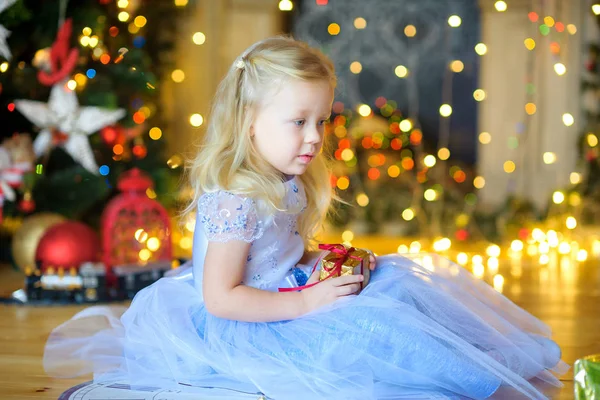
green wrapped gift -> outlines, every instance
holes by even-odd
[[[574,388],[576,400],[593,400],[600,399],[600,354],[592,355],[576,360],[574,368],[574,378],[575,384]]]

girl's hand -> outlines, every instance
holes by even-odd
[[[314,286],[300,292],[302,297],[304,313],[308,313],[323,306],[334,302],[339,298],[354,294],[360,290],[361,286],[360,282],[364,280],[363,275],[348,275],[327,279]],[[318,281],[318,270],[310,276],[309,283],[315,276]]]
[[[317,257],[312,257],[309,264],[313,265],[316,263],[321,263],[324,257],[330,253],[330,251],[320,251],[316,252],[310,253],[315,255]],[[316,268],[309,278],[306,283],[308,285],[319,281],[320,273],[320,269]]]
[[[318,269],[314,271],[309,278],[306,283],[306,285],[308,285],[319,281],[320,273],[320,269],[319,271]]]
[[[369,251],[370,255],[369,260],[369,268],[372,272],[376,267],[376,258],[373,252]]]

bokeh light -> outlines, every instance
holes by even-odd
[[[329,24],[327,29],[329,34],[333,36],[337,35],[340,33],[341,29],[339,24],[335,23],[330,23],[332,24]]]
[[[496,1],[494,5],[497,11],[499,12],[503,12],[507,10],[507,3],[504,1]]]
[[[190,124],[194,127],[198,127],[202,125],[203,123],[203,118],[201,114],[195,113],[190,116]]]
[[[408,74],[408,70],[405,66],[401,65],[398,65],[395,69],[395,73],[399,78],[403,78],[407,76]]]
[[[458,60],[453,60],[449,65],[450,68],[453,72],[458,73],[462,72],[464,69],[464,64],[462,61]]]
[[[414,37],[417,33],[416,27],[413,25],[407,25],[404,30],[405,35],[408,37]]]
[[[442,106],[441,104],[439,111],[441,116],[445,117],[449,117],[452,113],[452,107],[448,104],[443,104]]]

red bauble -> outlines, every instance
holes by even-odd
[[[28,189],[24,194],[23,198],[20,201],[18,205],[18,209],[23,212],[28,214],[34,211],[36,206],[35,201],[33,200],[31,192]]]
[[[123,127],[119,125],[114,125],[110,126],[106,126],[100,130],[100,134],[105,144],[112,147],[116,144],[124,144],[126,140],[125,131]]]
[[[30,213],[34,211],[36,206],[35,202],[31,198],[27,199],[28,198],[23,198],[19,203],[19,207],[18,205],[19,210],[25,213]]]
[[[37,247],[36,254],[36,262],[41,262],[41,266],[44,270],[50,266],[56,268],[60,267],[67,268],[73,267],[77,268],[84,262],[95,262],[100,260],[100,253],[101,249],[99,237],[91,228],[82,223],[73,221],[67,221],[54,225],[47,230],[42,237]]]

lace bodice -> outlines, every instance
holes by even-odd
[[[263,226],[263,221],[258,219],[255,202],[249,198],[243,198],[231,193],[224,191],[208,193],[201,197],[198,206],[198,217],[204,230],[204,233],[209,241],[226,242],[230,240],[242,240],[248,242],[252,242],[261,237],[264,231]]]
[[[284,202],[290,212],[278,211],[270,215],[260,215],[256,202],[252,198],[244,197],[225,191],[220,191],[203,194],[199,200],[194,238],[193,257],[193,273],[196,288],[201,292],[204,261],[209,241],[226,242],[232,240],[241,240],[251,244],[246,264],[243,284],[266,290],[276,290],[282,285],[282,281],[292,268],[296,266],[304,252],[304,245],[297,229],[297,218],[306,207],[306,196],[300,179],[295,177],[284,183],[286,190]]]

